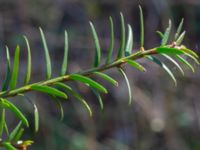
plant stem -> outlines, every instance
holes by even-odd
[[[124,60],[129,59],[136,60],[144,57],[147,55],[152,55],[157,54],[156,49],[157,48],[155,48],[143,51],[141,51],[137,52],[129,56],[118,59],[107,65],[103,65],[95,68],[89,69],[85,71],[80,72],[76,73],[85,76],[89,76],[93,74],[95,72],[101,72],[112,68],[119,67],[127,62]],[[36,85],[52,85],[57,82],[63,82],[71,80],[70,77],[71,74],[66,75],[57,77],[44,81],[42,81],[26,85],[13,90],[0,92],[0,97],[3,98],[12,97],[22,93],[27,93],[25,92],[31,91],[31,86]]]

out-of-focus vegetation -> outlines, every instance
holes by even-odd
[[[77,86],[89,101],[94,111],[94,115],[91,119],[82,106],[75,102],[73,98],[64,104],[65,118],[61,123],[59,120],[59,113],[55,107],[53,101],[49,101],[50,97],[30,93],[28,96],[38,104],[41,116],[40,133],[34,134],[31,130],[27,132],[27,137],[34,137],[35,143],[30,149],[42,150],[46,149],[50,150],[63,149],[80,150],[109,149],[120,150],[149,150],[153,149],[160,150],[196,150],[200,149],[200,104],[199,99],[200,95],[199,90],[200,82],[199,78],[200,72],[197,67],[195,74],[186,73],[184,77],[177,73],[178,85],[176,88],[169,78],[161,69],[156,66],[152,67],[153,63],[148,64],[142,61],[148,70],[145,74],[126,68],[132,85],[134,103],[130,106],[127,105],[126,86],[119,76],[113,71],[108,72],[118,80],[120,84],[119,88],[115,88],[109,85],[107,87],[111,90],[110,94],[103,97],[105,107],[103,111],[100,110],[95,96],[85,87],[78,84]],[[144,10],[145,24],[145,47],[149,48],[155,45],[159,42],[159,37],[153,32],[158,29],[163,31],[166,27],[169,17],[174,22],[173,27],[175,30],[182,17],[185,21],[184,26],[187,32],[186,43],[199,54],[200,30],[200,10],[200,2],[197,0],[172,1],[156,0],[143,1],[105,0],[82,1],[78,0],[18,0],[14,1],[10,0],[0,0],[0,46],[3,50],[5,45],[9,45],[13,56],[15,44],[19,43],[23,45],[23,39],[19,36],[25,33],[30,40],[33,59],[33,72],[34,82],[43,79],[41,75],[45,75],[45,67],[44,56],[39,35],[38,27],[41,26],[46,33],[53,64],[53,68],[54,72],[59,72],[62,61],[59,56],[61,56],[63,51],[64,28],[69,31],[70,48],[69,51],[69,68],[70,72],[75,72],[87,68],[92,61],[94,47],[88,21],[93,20],[100,37],[100,41],[105,55],[108,48],[109,39],[108,18],[110,15],[114,18],[116,37],[115,41],[119,41],[120,30],[119,11],[123,12],[126,21],[133,25],[135,47],[139,46],[139,17],[138,4],[141,4]],[[28,112],[32,109],[24,100],[20,99],[15,101],[24,111]],[[26,54],[22,51],[21,68],[19,73],[24,74],[26,63]],[[5,55],[1,54],[0,67],[5,71]],[[17,121],[10,117],[10,126]],[[1,78],[4,78],[4,72],[0,72]],[[115,42],[115,47],[119,47],[119,43]],[[2,50],[0,53],[6,52]]]

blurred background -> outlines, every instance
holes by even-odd
[[[200,150],[200,94],[199,90],[200,84],[200,69],[195,66],[197,73],[192,73],[190,69],[184,67],[185,73],[184,78],[170,62],[167,63],[177,77],[178,87],[174,86],[173,82],[167,74],[160,68],[154,64],[146,60],[139,60],[148,70],[144,74],[130,67],[125,68],[132,86],[133,98],[133,103],[128,107],[128,97],[127,88],[124,80],[115,69],[109,70],[107,73],[120,82],[118,87],[114,87],[98,79],[103,85],[109,89],[109,94],[102,95],[105,106],[103,112],[100,108],[97,99],[88,88],[81,84],[68,83],[84,96],[90,105],[93,111],[93,117],[89,117],[88,113],[80,103],[72,97],[67,102],[62,102],[64,109],[65,117],[62,123],[59,119],[59,110],[51,97],[33,92],[27,94],[28,97],[37,104],[40,114],[40,129],[38,133],[34,133],[33,128],[27,129],[23,139],[32,139],[36,142],[30,147],[30,150]],[[22,84],[26,66],[27,56],[25,44],[21,35],[26,35],[30,42],[32,53],[32,82],[37,81],[44,80],[45,76],[45,62],[44,53],[38,28],[42,27],[45,33],[51,56],[54,77],[59,75],[60,70],[63,57],[64,33],[65,28],[69,34],[69,67],[68,72],[71,73],[90,68],[92,64],[95,49],[88,21],[93,21],[99,36],[103,55],[106,56],[109,44],[109,16],[112,16],[114,20],[115,36],[115,54],[119,46],[120,28],[120,11],[124,14],[126,23],[131,24],[134,32],[134,46],[135,52],[139,47],[139,12],[138,5],[142,6],[144,12],[145,24],[145,48],[148,49],[158,45],[160,41],[155,31],[159,30],[164,31],[168,24],[169,18],[173,21],[173,33],[183,17],[185,20],[184,27],[187,33],[184,43],[200,55],[200,0],[194,0],[95,0],[0,0],[0,65],[1,69],[0,76],[0,82],[1,86],[5,75],[6,64],[5,45],[10,48],[12,58],[17,43],[21,45],[20,77],[19,86]],[[29,116],[29,120],[33,120],[33,109],[28,101],[19,97],[11,100]],[[17,121],[13,118],[12,114],[8,114],[10,127],[16,125]]]

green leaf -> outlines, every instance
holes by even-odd
[[[109,17],[110,23],[110,31],[111,29],[110,34],[110,43],[109,47],[108,54],[106,61],[106,64],[110,63],[110,61],[111,59],[114,46],[114,28],[113,21],[112,17]]]
[[[2,144],[6,149],[7,150],[17,150],[15,147],[14,148],[10,142],[3,142]]]
[[[101,72],[94,72],[94,74],[102,78],[116,86],[118,86],[118,82],[106,74]]]
[[[155,32],[158,34],[161,39],[163,39],[164,35],[162,32],[158,31]]]
[[[91,21],[90,24],[93,36],[96,48],[95,55],[94,63],[94,67],[98,67],[100,64],[101,54],[101,50],[99,40],[94,26]]]
[[[3,129],[4,129],[5,119],[5,109],[1,109],[1,113],[0,124],[0,137],[2,137]]]
[[[54,98],[55,101],[58,108],[59,108],[60,114],[60,120],[61,122],[64,118],[64,112],[61,102],[60,103],[59,99]]]
[[[23,94],[18,94],[18,96],[22,96],[24,98],[33,106],[34,112],[34,125],[35,131],[36,133],[39,129],[39,114],[36,104],[32,102],[32,100],[30,98]]]
[[[28,52],[27,59],[27,64],[26,75],[24,81],[25,84],[28,84],[30,80],[31,74],[31,52],[29,42],[26,36],[23,36],[26,43],[27,49],[27,54]]]
[[[13,104],[7,100],[2,98],[1,97],[0,102],[3,107],[8,109],[12,111],[22,122],[22,123],[28,127],[29,127],[29,125],[28,121],[21,111]]]
[[[34,103],[33,107],[34,105],[34,124],[35,132],[38,132],[39,128],[39,112],[37,107]]]
[[[187,48],[184,47],[179,49],[185,53],[189,54],[197,58],[199,58],[199,56],[193,51]]]
[[[92,112],[90,107],[86,101],[77,93],[70,87],[66,85],[63,83],[58,82],[54,84],[56,85],[54,86],[58,86],[57,87],[62,89],[66,91],[67,92],[68,92],[73,95],[76,99],[83,103],[83,104],[87,110],[90,116],[92,116]]]
[[[187,53],[185,53],[185,55],[192,59],[196,64],[200,65],[200,64],[199,60],[192,55],[191,55]]]
[[[68,41],[68,34],[66,30],[65,32],[65,40],[64,53],[62,66],[61,71],[61,75],[65,75],[66,73],[68,62],[68,46],[69,48],[68,44],[69,46]]]
[[[65,93],[54,88],[44,85],[32,85],[31,88],[33,90],[48,94],[52,96],[54,96],[62,98],[67,99],[68,97]]]
[[[143,11],[140,5],[139,4],[140,18],[140,47],[144,47],[144,20]]]
[[[179,36],[183,26],[184,21],[183,17],[178,27],[176,32],[174,40],[175,39],[176,41]]]
[[[130,84],[128,78],[123,70],[124,69],[119,68],[119,72],[121,73],[125,80],[127,85],[129,98],[129,106],[132,102],[132,93]]]
[[[159,53],[170,55],[177,55],[175,54],[180,55],[185,53],[181,50],[176,48],[174,48],[162,47],[158,47],[157,49],[156,47],[156,52]]]
[[[162,54],[162,55],[174,64],[179,70],[182,74],[183,76],[184,74],[184,72],[180,65],[172,58],[166,54]]]
[[[168,42],[171,30],[172,27],[171,20],[169,20],[169,25],[164,34],[161,44],[163,46],[167,44]]]
[[[191,72],[195,72],[195,70],[193,66],[186,60],[180,56],[178,55],[176,55],[176,58],[181,62],[187,66],[193,71]]]
[[[20,49],[18,45],[15,50],[14,61],[12,75],[10,83],[10,88],[11,90],[15,89],[17,82],[18,75],[19,65],[19,59]]]
[[[83,99],[79,99],[76,97],[81,103],[82,101],[82,103],[88,111],[90,117],[92,117],[93,114],[91,109],[87,102]]]
[[[185,36],[186,32],[185,30],[178,38],[176,41],[176,45],[180,45],[182,42]]]
[[[128,37],[126,46],[125,51],[125,56],[128,56],[132,54],[133,44],[133,32],[131,27],[128,23]]]
[[[143,72],[147,71],[146,70],[143,66],[136,62],[132,60],[128,59],[124,60],[130,65],[135,68]]]
[[[6,45],[6,55],[7,63],[6,76],[4,82],[3,81],[2,91],[6,91],[8,89],[11,77],[10,61],[10,56],[8,47]]]
[[[40,28],[39,27],[41,37],[42,39],[42,41],[45,53],[46,65],[47,72],[46,77],[48,79],[52,78],[51,77],[51,71],[52,73],[51,68],[51,61],[48,48],[46,41],[45,36],[42,29]]]
[[[175,77],[169,68],[163,63],[158,59],[152,56],[147,56],[147,58],[155,63],[165,70],[166,72],[171,78],[174,82],[175,86],[177,86],[177,82]]]
[[[5,121],[4,125],[4,129],[7,136],[9,136],[9,132],[6,121]]]
[[[61,122],[64,118],[64,111],[62,105],[60,101],[57,97],[53,96],[52,95],[54,102],[55,100],[56,105],[58,108],[60,112],[60,120]]]
[[[14,142],[18,142],[21,138],[24,132],[24,128],[20,128],[13,141]]]
[[[124,56],[125,44],[125,26],[124,17],[122,13],[120,13],[121,27],[121,34],[120,47],[118,51],[117,57],[118,59]]]
[[[22,125],[22,122],[20,121],[10,134],[8,138],[8,141],[13,142],[17,142],[18,139],[16,139],[17,134],[20,132],[20,129]]]
[[[100,84],[93,80],[87,77],[77,74],[72,74],[70,77],[70,79],[84,83],[88,84],[92,87],[96,89],[101,92],[106,93],[108,93],[106,89]]]
[[[25,140],[27,141],[23,141],[22,144],[25,148],[26,147],[31,145],[35,142],[31,140]]]
[[[97,98],[99,102],[101,110],[103,110],[104,107],[103,102],[103,101],[100,94],[96,89],[92,88],[91,89],[92,91]]]

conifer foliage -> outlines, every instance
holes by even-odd
[[[171,31],[172,27],[171,19],[169,20],[169,24],[167,28],[164,32],[158,31],[157,32],[161,40],[160,44],[156,47],[145,49],[145,39],[144,22],[142,9],[139,5],[140,19],[140,47],[138,48],[134,47],[134,34],[131,25],[125,23],[123,14],[120,12],[121,28],[120,46],[117,51],[117,57],[113,58],[114,44],[114,26],[112,17],[109,18],[110,24],[110,42],[105,62],[102,61],[101,54],[101,47],[96,29],[92,22],[90,22],[91,32],[92,33],[95,46],[95,54],[92,68],[88,70],[84,70],[80,72],[67,74],[68,62],[68,52],[71,52],[68,48],[68,34],[66,30],[64,33],[64,40],[65,38],[63,61],[60,71],[60,76],[52,78],[52,72],[51,59],[49,53],[47,41],[48,42],[42,29],[40,27],[39,30],[45,55],[46,65],[46,76],[45,80],[40,81],[33,83],[31,81],[31,49],[29,45],[29,41],[25,35],[24,38],[27,48],[27,64],[26,73],[24,77],[24,85],[19,87],[16,85],[19,78],[18,74],[20,59],[20,45],[16,46],[13,63],[12,66],[8,47],[5,48],[6,52],[7,65],[5,78],[0,93],[0,147],[4,147],[8,150],[14,150],[19,149],[24,150],[34,142],[30,140],[20,140],[24,132],[24,128],[28,128],[30,120],[26,119],[26,114],[22,113],[20,109],[9,100],[10,97],[15,97],[19,96],[23,97],[32,104],[33,108],[35,133],[39,130],[39,114],[37,106],[26,95],[27,92],[35,91],[50,95],[58,104],[61,114],[61,120],[64,116],[61,101],[68,99],[68,95],[74,96],[78,101],[82,103],[85,108],[88,112],[89,116],[92,116],[92,109],[86,100],[68,84],[68,81],[79,82],[86,85],[97,97],[101,109],[105,108],[103,102],[101,95],[109,93],[109,89],[106,89],[103,85],[92,78],[94,76],[102,79],[115,86],[118,86],[118,82],[114,78],[103,72],[112,68],[116,68],[126,84],[128,95],[127,97],[129,106],[132,102],[133,95],[131,92],[131,87],[126,73],[123,67],[125,65],[129,65],[134,69],[144,72],[147,70],[142,65],[137,62],[138,59],[146,59],[153,62],[166,72],[172,80],[176,87],[177,81],[171,69],[155,55],[159,55],[165,58],[176,66],[180,73],[184,75],[182,65],[189,67],[194,73],[194,68],[190,62],[185,58],[188,57],[196,63],[199,64],[198,58],[199,58],[197,54],[182,44],[186,32],[182,31],[183,23],[182,19],[175,34],[173,36]],[[20,121],[12,131],[7,125],[6,111],[11,111]],[[138,49],[138,51],[133,51],[133,49]]]

